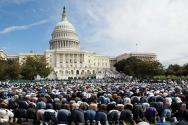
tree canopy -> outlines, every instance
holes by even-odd
[[[161,75],[159,74],[163,73],[163,67],[161,63],[157,61],[143,61],[139,59],[138,59],[135,57],[131,57],[126,59],[125,59],[118,62],[113,66],[115,66],[117,71],[121,71],[127,75],[134,76],[132,77],[145,78],[151,78],[156,75]]]
[[[34,79],[34,76],[40,75],[40,76],[45,78],[46,77],[51,73],[51,67],[50,69],[48,62],[47,64],[47,60],[45,56],[41,55],[36,55],[33,57],[29,56],[25,56],[27,57],[23,59],[22,66],[22,70],[21,75],[22,75],[24,79]]]
[[[170,64],[166,70],[165,71],[165,76],[171,75],[175,75],[179,77],[184,76],[186,77],[188,74],[188,63],[186,64],[185,64],[182,66],[181,66],[177,64],[172,65],[174,64]]]
[[[20,66],[16,61],[12,60],[9,59],[5,60],[1,58],[0,59],[0,78],[1,80],[5,79],[9,79],[14,80],[19,79],[19,76],[21,72],[21,68]]]

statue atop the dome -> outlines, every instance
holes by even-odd
[[[63,8],[63,13],[65,13],[65,5]]]

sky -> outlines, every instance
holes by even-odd
[[[44,53],[49,47],[49,43],[51,36],[56,24],[61,20],[64,6],[65,6],[68,20],[75,28],[78,35],[78,39],[80,40],[80,49],[83,50],[93,51],[103,55],[116,56],[125,53],[137,52],[140,53],[153,53],[157,54],[157,59],[166,67],[170,64],[177,64],[182,65],[188,62],[188,0],[91,0],[35,0],[0,0],[0,49],[2,49],[8,54],[28,53],[32,50],[34,50],[38,53]]]

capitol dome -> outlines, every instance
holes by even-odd
[[[67,14],[65,12],[65,6],[64,9],[62,16],[62,20],[56,25],[54,30],[51,36],[52,36],[52,38],[49,43],[50,43],[50,49],[79,49],[80,47],[80,43],[77,37],[78,36],[73,25],[67,20]]]
[[[68,31],[71,30],[69,31],[74,31],[75,33],[75,29],[73,25],[69,22],[68,21],[66,17],[67,16],[66,13],[63,13],[62,16],[62,20],[56,25],[54,30],[56,31],[57,30]]]

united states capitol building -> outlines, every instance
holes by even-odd
[[[47,77],[50,79],[56,78],[61,79],[66,79],[69,77],[75,78],[90,77],[102,78],[111,77],[118,77],[122,76],[122,74],[116,71],[114,67],[114,64],[119,61],[130,57],[135,57],[142,60],[157,60],[157,55],[153,53],[125,53],[120,55],[116,57],[111,57],[107,55],[97,55],[96,52],[81,50],[80,49],[80,42],[78,39],[78,35],[74,27],[67,19],[67,15],[64,7],[64,11],[62,15],[62,20],[56,25],[54,30],[52,34],[51,33],[52,38],[49,42],[50,49],[45,51],[44,54],[40,54],[35,52],[36,51],[30,51],[30,53],[20,53],[17,55],[9,55],[4,52],[4,51],[0,49],[0,57],[1,57],[5,59],[10,59],[15,60],[19,63],[21,63],[23,58],[27,56],[41,55],[45,55],[47,58],[51,68],[52,68],[52,73]]]

